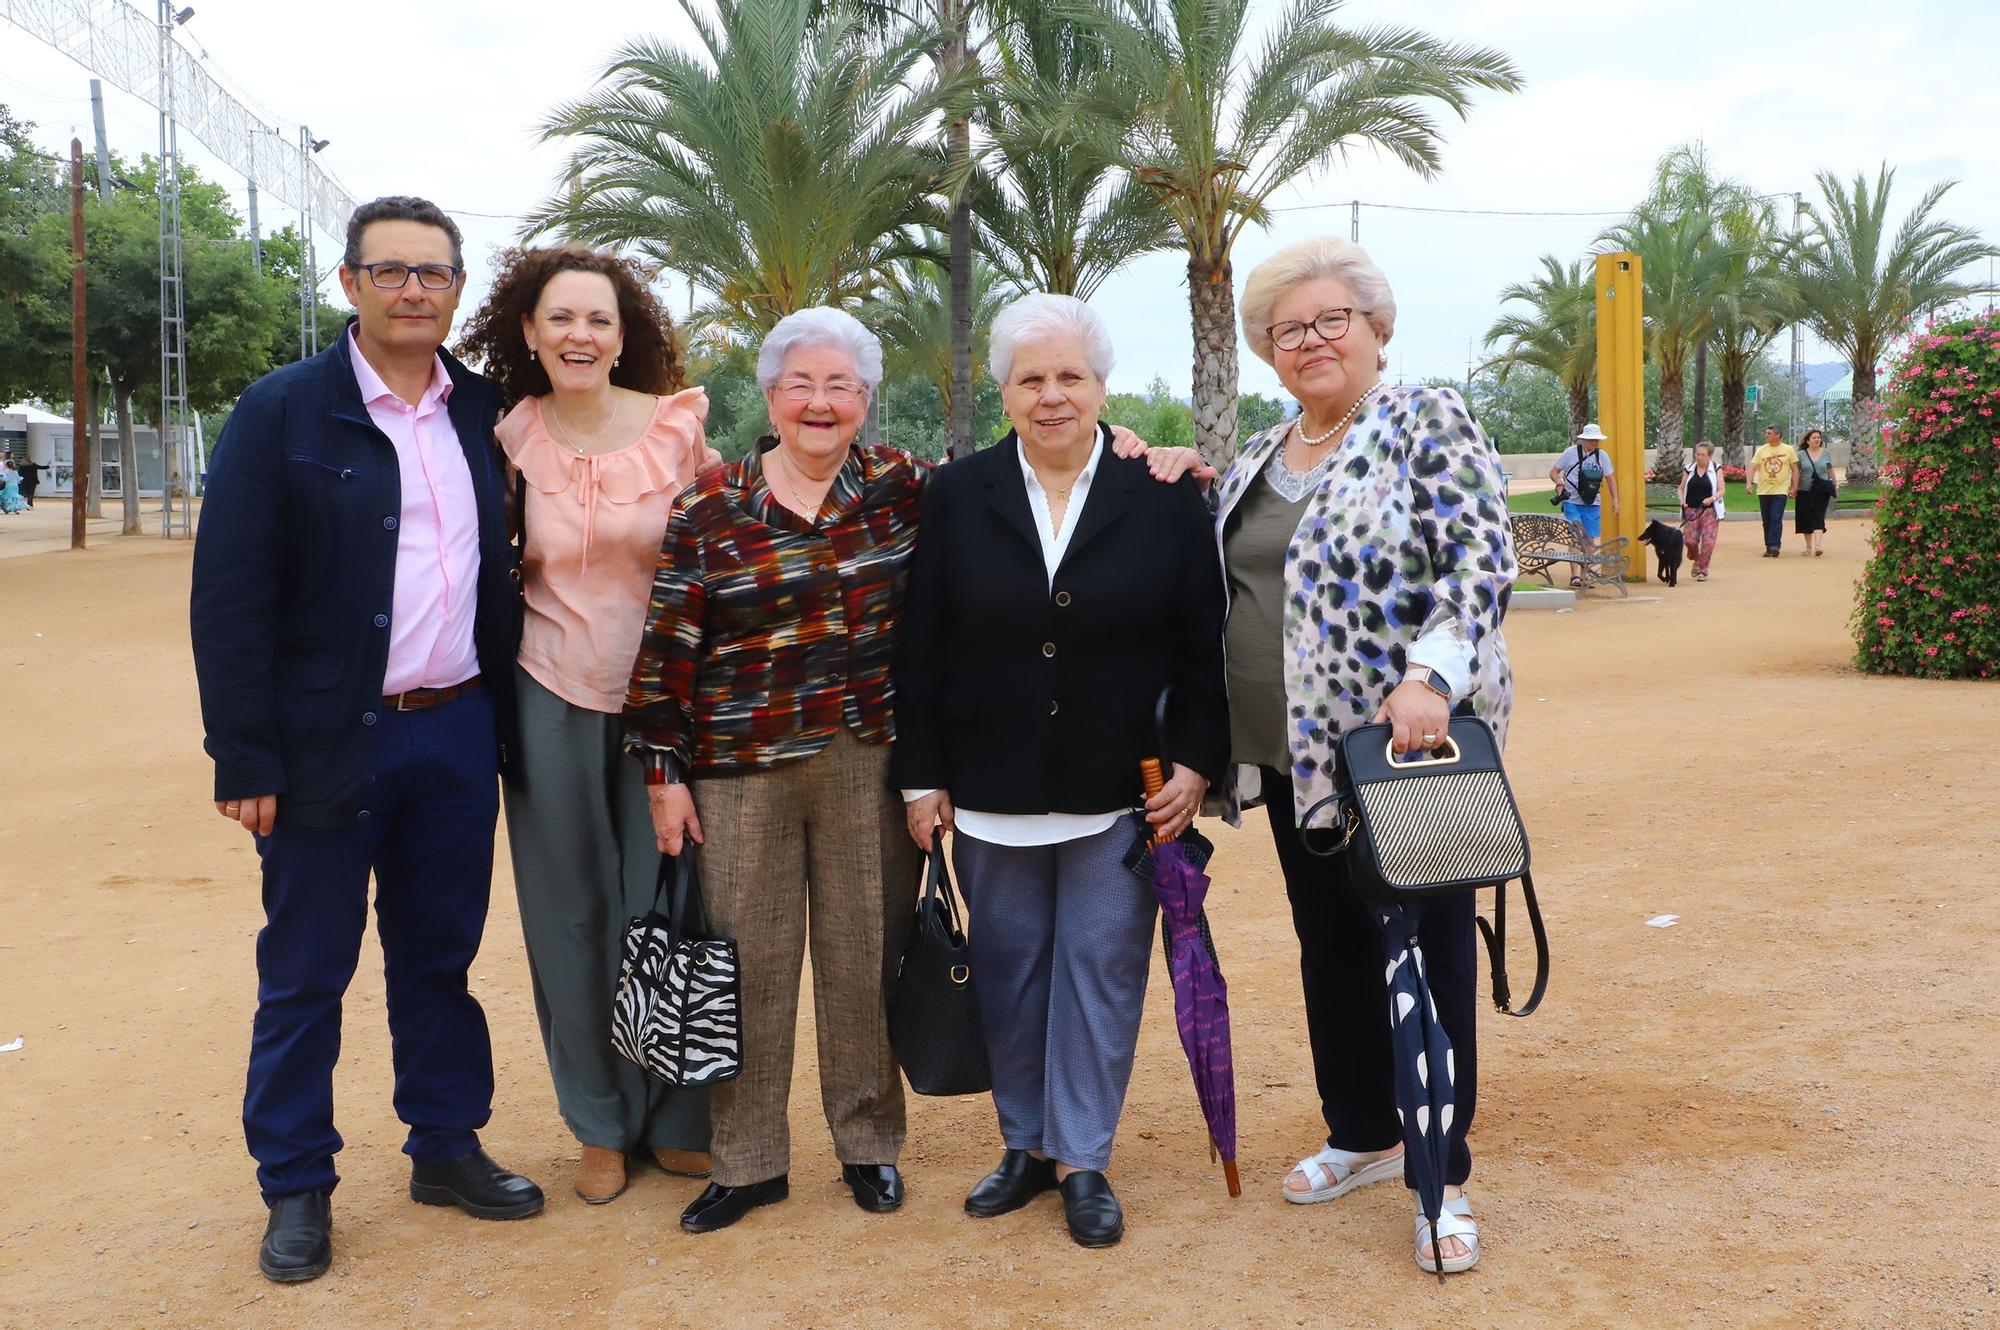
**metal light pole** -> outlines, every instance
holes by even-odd
[[[1801,349],[1801,327],[1795,321],[1791,328],[1791,358],[1789,392],[1789,442],[1796,444],[1799,436],[1798,426],[1802,392]],[[1802,228],[1804,209],[1802,193],[1793,192],[1794,210],[1792,233],[1795,245]]]
[[[178,124],[175,113],[174,30],[193,16],[193,8],[174,9],[172,0],[158,0],[159,64],[159,138],[161,393],[159,433],[163,469],[162,534],[168,537],[192,534],[191,486],[186,483],[184,457],[188,395],[178,141]],[[137,494],[139,479],[136,473],[123,478],[129,494]],[[176,482],[180,487],[180,507],[176,512]]]
[[[319,351],[317,331],[318,277],[312,221],[311,157],[324,149],[330,141],[313,138],[309,127],[302,124],[299,128],[301,215],[300,257],[300,314],[301,360]]]

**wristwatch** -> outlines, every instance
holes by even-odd
[[[1449,685],[1435,669],[1421,665],[1415,665],[1407,668],[1403,682],[1419,682],[1434,692],[1449,704],[1452,700],[1452,693]]]

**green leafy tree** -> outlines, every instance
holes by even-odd
[[[1510,284],[1499,293],[1502,306],[1518,301],[1524,308],[1505,313],[1485,332],[1484,346],[1502,348],[1487,364],[1495,370],[1493,391],[1500,392],[1515,369],[1527,367],[1545,371],[1561,385],[1565,396],[1568,436],[1573,438],[1590,420],[1592,387],[1597,373],[1595,271],[1580,260],[1565,264],[1554,255],[1542,255],[1540,273],[1527,282]]]
[[[2000,670],[2000,454],[1990,413],[2000,402],[2000,319],[1990,313],[1933,327],[1917,336],[1891,383],[1886,418],[1893,430],[1881,476],[1884,486],[1875,514],[1875,549],[1860,584],[1853,618],[1859,667],[1870,672],[1930,678],[1993,678]]]
[[[1946,181],[1926,192],[1892,232],[1888,208],[1895,172],[1885,162],[1873,182],[1858,174],[1850,184],[1826,171],[1816,176],[1823,201],[1808,206],[1805,232],[1789,253],[1786,267],[1806,323],[1825,342],[1843,351],[1854,377],[1849,482],[1873,482],[1877,471],[1876,444],[1880,415],[1877,403],[1877,365],[1893,340],[1925,314],[1981,292],[1981,285],[1956,276],[1970,265],[2000,254],[1973,229],[1936,217],[1938,206],[1956,182]]]
[[[813,304],[852,305],[875,293],[896,260],[923,253],[919,227],[943,222],[929,198],[942,179],[942,162],[926,127],[951,99],[938,85],[910,88],[926,48],[918,36],[876,41],[856,11],[805,0],[717,0],[713,15],[682,0],[699,38],[698,52],[640,39],[622,49],[592,93],[558,108],[544,124],[544,138],[573,143],[566,188],[530,215],[527,235],[557,232],[589,244],[631,247],[712,294],[691,323],[754,339],[790,312]]]
[[[1286,416],[1286,405],[1283,401],[1254,392],[1239,394],[1237,412],[1238,447],[1251,436],[1262,432],[1280,423]]]
[[[1355,147],[1372,146],[1427,179],[1439,171],[1441,138],[1436,112],[1466,115],[1476,90],[1512,91],[1521,85],[1514,63],[1498,51],[1446,42],[1405,27],[1344,28],[1335,21],[1343,0],[1293,0],[1254,46],[1248,25],[1249,0],[1126,0],[1104,8],[1079,3],[1068,15],[1103,34],[1113,73],[1099,112],[1082,121],[1096,150],[1121,164],[1167,211],[1188,254],[1195,438],[1205,457],[1219,463],[1235,444],[1238,372],[1232,248],[1246,227],[1269,225],[1272,194],[1330,165]]]
[[[1192,414],[1189,406],[1173,395],[1164,377],[1156,376],[1147,386],[1143,394],[1109,394],[1100,417],[1108,424],[1125,426],[1153,447],[1192,447],[1195,439]]]
[[[15,119],[6,106],[0,105],[0,404],[31,396],[57,401],[69,396],[67,296],[57,291],[68,284],[70,270],[67,228],[68,193],[61,185],[56,166],[42,155],[32,139],[34,125]],[[60,212],[66,222],[60,245],[47,220]]]
[[[1476,374],[1472,382],[1470,403],[1475,416],[1499,453],[1510,454],[1561,452],[1580,427],[1571,426],[1572,401],[1566,386],[1556,374],[1537,364],[1523,360],[1507,365],[1504,372]]]

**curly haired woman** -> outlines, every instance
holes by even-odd
[[[607,1203],[624,1190],[628,1155],[645,1150],[669,1173],[704,1177],[709,1169],[707,1092],[666,1087],[614,1052],[609,1025],[624,921],[652,906],[660,863],[641,762],[624,751],[623,708],[626,685],[644,630],[653,575],[674,499],[699,470],[722,460],[704,441],[704,390],[684,388],[674,328],[637,262],[577,247],[511,250],[460,346],[461,355],[480,358],[512,407],[495,432],[508,458],[526,537],[523,567],[525,614],[517,671],[520,751],[504,787],[512,860],[539,1021],[561,1113],[583,1148],[574,1190],[589,1204]]]

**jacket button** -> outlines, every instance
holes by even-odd
[[[388,516],[383,519],[383,527],[388,530],[396,530],[398,523],[396,516]]]
[[[1050,710],[1050,714],[1053,716],[1059,713],[1059,702],[1052,700]]]
[[[1056,645],[1052,642],[1045,642],[1042,647],[1042,653],[1045,658],[1052,658],[1056,653]]]
[[[1057,592],[1054,598],[1055,604],[1059,607],[1066,607],[1070,605],[1072,598],[1070,593],[1066,590]]]
[[[389,623],[389,617],[384,614],[376,614],[373,619],[374,625],[379,628],[387,627]]]
[[[363,714],[362,721],[365,726],[374,726],[377,722],[377,713],[370,711]]]
[[[368,820],[371,816],[370,810],[365,809],[358,811],[357,819],[363,821]]]

